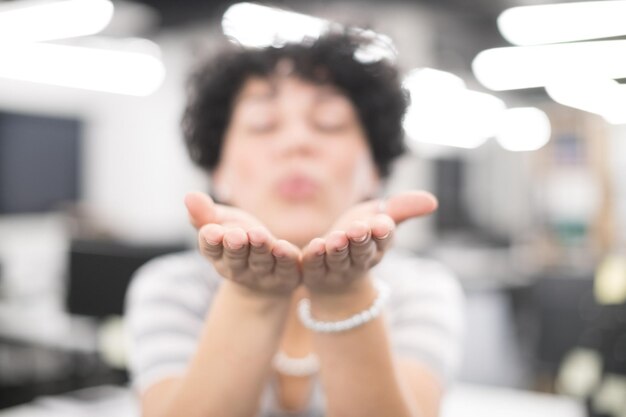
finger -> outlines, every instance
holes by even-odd
[[[375,242],[377,250],[380,252],[386,251],[392,243],[393,234],[395,229],[395,224],[391,218],[384,214],[379,214],[370,219],[370,225],[373,241]]]
[[[262,226],[258,220],[253,216],[245,211],[237,208],[216,204],[215,207],[215,222],[226,225],[232,225],[232,227],[241,227],[248,230],[254,227]]]
[[[366,265],[373,256],[376,250],[376,245],[372,240],[370,227],[367,223],[360,221],[355,221],[351,223],[346,232],[350,242],[350,247],[349,252],[351,261],[354,266],[361,266]]]
[[[198,234],[200,252],[212,260],[217,260],[221,258],[223,253],[223,238],[225,230],[221,225],[212,223],[206,225],[201,228]]]
[[[272,249],[272,253],[275,259],[275,263],[274,274],[283,278],[288,277],[290,278],[299,274],[298,267],[299,249],[287,241],[282,239],[277,241]]]
[[[384,214],[389,215],[394,222],[398,224],[408,219],[429,214],[436,210],[438,205],[437,199],[431,193],[424,191],[408,191],[397,194],[386,199],[385,203]]]
[[[347,229],[346,234],[350,240],[350,244],[356,244],[356,245],[365,243],[369,239],[370,235],[370,229],[367,223],[360,221],[353,221]]]
[[[272,253],[272,246],[271,237],[265,229],[261,227],[257,227],[248,231],[249,251],[248,265],[251,270],[260,275],[264,274],[268,274],[274,269],[275,263],[275,259]]]
[[[248,258],[249,248],[247,235],[243,229],[238,228],[227,229],[224,234],[223,243],[223,252],[224,264],[230,269],[234,271],[238,271],[246,269],[248,264]]]
[[[204,193],[195,191],[187,193],[185,197],[184,202],[187,208],[190,222],[194,227],[198,229],[206,224],[216,222],[216,206],[212,199]]]
[[[329,269],[335,271],[344,271],[350,268],[349,245],[349,240],[344,231],[335,231],[330,233],[326,240],[326,264]]]
[[[320,238],[314,238],[303,251],[302,256],[303,279],[309,283],[313,283],[321,280],[326,275],[327,269],[326,271],[325,254],[326,250],[325,241]]]

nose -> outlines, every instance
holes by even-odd
[[[280,137],[277,144],[279,153],[284,156],[305,155],[312,155],[318,152],[320,143],[312,127],[308,124],[306,120],[297,118],[293,118],[286,122],[281,130]]]

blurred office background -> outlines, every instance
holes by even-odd
[[[459,381],[444,402],[444,417],[505,415],[626,416],[626,126],[625,1],[556,4],[571,7],[510,9],[551,3],[543,0],[347,1],[274,1],[271,8],[225,1],[52,1],[0,0],[0,416],[139,416],[135,401],[126,386],[122,299],[131,274],[152,256],[195,247],[196,234],[188,222],[183,200],[186,191],[208,189],[208,178],[189,163],[179,129],[188,71],[230,39],[248,45],[265,40],[276,42],[312,36],[329,21],[374,29],[380,36],[380,51],[369,51],[365,59],[397,59],[414,100],[405,125],[411,151],[397,163],[386,192],[419,187],[436,193],[441,207],[434,217],[410,221],[399,229],[397,246],[443,261],[456,272],[467,294],[467,335]]]

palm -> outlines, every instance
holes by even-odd
[[[379,200],[373,200],[355,205],[338,218],[329,232],[322,238],[315,238],[302,251],[287,241],[275,239],[260,221],[250,214],[237,208],[216,204],[206,195],[199,193],[190,193],[185,199],[191,223],[199,230],[201,250],[212,262],[222,276],[257,290],[272,292],[290,292],[302,281],[312,290],[331,291],[345,290],[354,281],[365,275],[371,267],[380,261],[391,243],[393,232],[396,225],[408,219],[428,214],[436,209],[437,201],[429,192],[409,191],[389,197],[382,208]]]
[[[301,252],[293,245],[283,240],[277,240],[260,221],[250,214],[237,208],[216,204],[207,195],[200,193],[189,193],[185,199],[191,223],[199,230],[199,244],[201,252],[212,262],[217,272],[224,277],[254,290],[270,293],[290,293],[300,282],[299,260]]]
[[[332,228],[324,238],[314,238],[303,251],[302,259],[303,281],[313,291],[333,292],[348,290],[351,283],[366,275],[370,268],[380,261],[391,243],[395,226],[408,219],[428,214],[437,208],[437,200],[428,192],[410,191],[397,194],[387,199],[383,208],[379,200],[368,201],[354,206],[337,219]]]

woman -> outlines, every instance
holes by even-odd
[[[182,123],[191,158],[211,175],[214,199],[202,193],[189,193],[185,200],[192,224],[198,229],[199,251],[171,255],[149,262],[136,273],[127,300],[131,376],[141,396],[143,416],[219,416],[322,415],[331,416],[436,416],[444,386],[451,378],[459,352],[461,294],[455,281],[440,265],[388,251],[396,225],[407,219],[428,214],[436,209],[436,199],[427,192],[405,192],[383,200],[375,198],[393,159],[403,151],[401,122],[407,102],[395,68],[386,61],[362,62],[357,57],[371,40],[352,34],[330,34],[313,43],[258,50],[231,50],[200,69],[193,79],[190,101]]]

